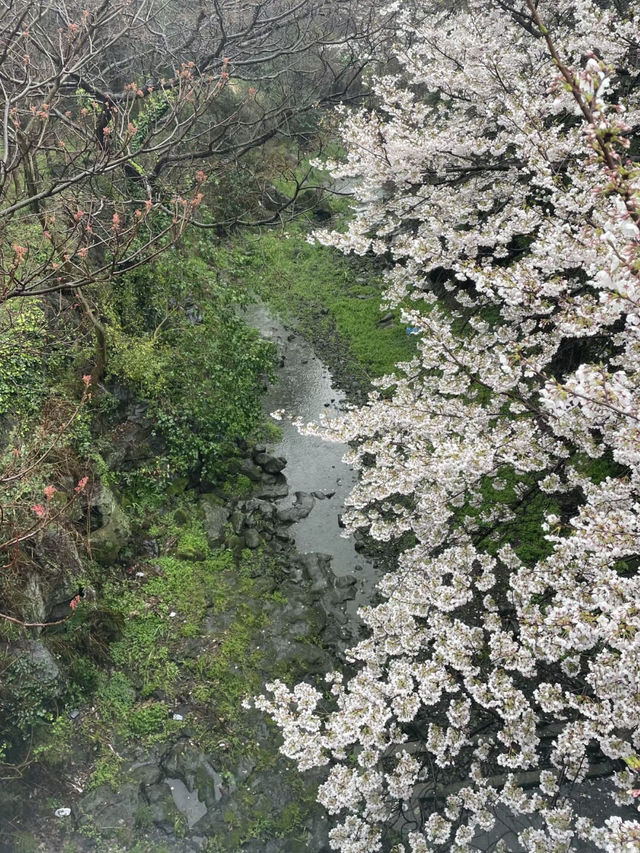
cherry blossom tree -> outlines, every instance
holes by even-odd
[[[495,849],[627,851],[640,847],[640,824],[614,816],[599,823],[578,813],[572,793],[590,774],[614,773],[618,803],[632,803],[634,752],[640,749],[640,419],[640,169],[637,161],[640,124],[640,21],[633,3],[580,0],[470,0],[401,13],[392,71],[373,80],[376,108],[342,113],[345,162],[330,164],[334,176],[352,182],[356,204],[347,230],[315,235],[322,242],[359,254],[374,253],[390,260],[384,304],[402,309],[404,322],[420,332],[415,358],[379,381],[367,404],[309,430],[351,443],[349,459],[361,474],[349,502],[348,529],[364,529],[377,541],[409,540],[396,569],[380,581],[381,602],[360,611],[368,634],[348,655],[353,675],[330,673],[325,686],[271,684],[256,704],[271,713],[284,735],[283,751],[302,768],[329,767],[318,798],[334,818],[331,846],[344,852],[486,850],[480,839],[493,839]],[[524,818],[515,848],[497,840],[506,814]]]

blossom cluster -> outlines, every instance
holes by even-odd
[[[383,602],[360,611],[368,634],[348,655],[357,673],[347,681],[334,673],[324,693],[307,685],[273,684],[257,704],[272,715],[284,734],[284,751],[303,768],[329,765],[318,799],[334,817],[331,845],[344,853],[370,853],[396,843],[396,851],[468,850],[506,814],[540,816],[519,833],[518,842],[527,851],[580,849],[586,842],[611,852],[636,849],[640,825],[613,816],[602,826],[577,814],[569,792],[598,764],[611,768],[640,749],[640,210],[640,168],[627,154],[640,124],[638,69],[640,21],[632,6],[586,0],[470,0],[401,11],[393,72],[372,81],[377,107],[342,113],[345,162],[330,164],[335,177],[353,185],[356,204],[347,231],[320,233],[315,238],[347,252],[391,256],[384,304],[401,310],[404,321],[419,333],[415,358],[381,380],[366,405],[307,429],[352,445],[349,460],[360,473],[345,520],[349,530],[364,529],[375,539],[388,542],[409,533],[413,542],[379,586]]]

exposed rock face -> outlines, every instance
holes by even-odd
[[[100,527],[91,534],[91,546],[93,555],[100,563],[107,564],[114,562],[122,549],[129,539],[131,532],[129,522],[119,505],[114,494],[102,483],[93,501],[93,508],[98,512],[101,522]]]
[[[7,649],[13,657],[19,658],[27,663],[34,676],[42,683],[49,684],[56,681],[60,675],[60,670],[52,654],[41,641],[33,639],[25,639],[13,644]]]
[[[239,466],[239,473],[245,476],[253,482],[260,482],[262,477],[262,469],[254,462],[250,459],[243,459]]]
[[[73,536],[65,529],[57,525],[50,525],[33,542],[31,551],[36,570],[26,579],[24,600],[25,604],[22,614],[25,621],[34,622],[56,621],[69,615],[68,601],[78,592],[79,580],[84,574],[84,566]]]
[[[122,828],[133,829],[136,821],[136,817],[143,802],[140,796],[140,784],[129,782],[122,785],[118,791],[113,791],[109,785],[102,785],[85,795],[77,804],[77,818],[80,825],[91,824],[104,831],[111,832]]]
[[[205,517],[205,526],[208,542],[211,547],[218,545],[224,540],[225,534],[225,527],[229,518],[230,511],[227,507],[220,505],[216,497],[210,494],[206,494],[202,496],[200,504]]]
[[[264,482],[259,486],[256,494],[258,498],[271,499],[276,499],[286,497],[290,491],[285,477],[281,474],[277,475],[273,475],[273,482]]]

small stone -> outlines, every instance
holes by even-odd
[[[69,719],[74,720],[80,715],[80,711],[77,709],[71,709],[69,713]]]
[[[245,530],[244,537],[246,547],[250,549],[255,549],[259,547],[260,541],[260,537],[256,530],[252,528]]]
[[[236,509],[230,516],[230,522],[234,533],[239,535],[243,527],[245,519],[243,513]]]

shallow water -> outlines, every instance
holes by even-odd
[[[341,460],[348,449],[347,444],[325,441],[315,436],[302,435],[288,417],[276,422],[282,431],[282,441],[268,447],[269,452],[286,457],[288,463],[284,472],[290,488],[290,496],[278,502],[281,507],[291,506],[296,491],[336,493],[333,497],[323,500],[316,499],[311,514],[291,527],[297,550],[302,553],[320,552],[332,555],[332,571],[338,576],[354,576],[358,578],[358,592],[353,610],[368,600],[380,572],[373,562],[355,550],[353,538],[345,536],[339,525],[339,516],[344,510],[344,503],[356,482],[356,473]],[[277,380],[264,395],[265,413],[283,409],[288,416],[316,423],[322,414],[331,416],[339,413],[346,402],[344,394],[334,386],[330,371],[316,355],[311,345],[300,335],[285,327],[280,320],[274,317],[264,303],[257,302],[247,308],[243,316],[247,323],[260,331],[263,337],[275,343],[285,363],[277,369]]]

